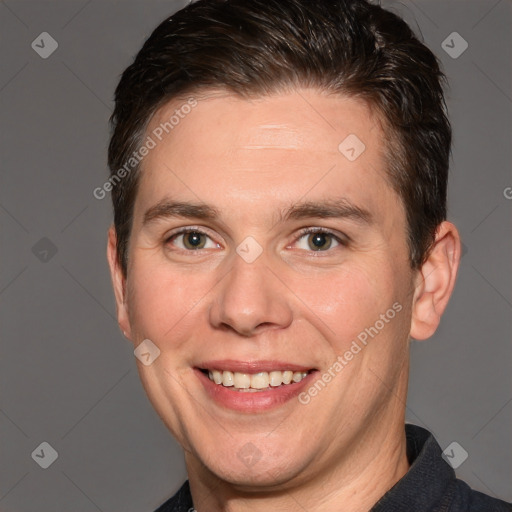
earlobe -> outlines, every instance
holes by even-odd
[[[118,325],[126,338],[131,339],[131,330],[129,321],[128,308],[126,293],[126,279],[119,264],[117,254],[117,238],[114,226],[112,225],[109,229],[108,234],[107,255],[116,303]]]
[[[435,242],[426,261],[418,272],[412,305],[412,315],[410,336],[415,339],[422,340],[429,338],[435,333],[453,290],[455,283],[461,254],[460,243],[460,236],[455,226],[447,220],[438,225]]]

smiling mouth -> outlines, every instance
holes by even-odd
[[[292,370],[251,373],[246,373],[216,370],[200,369],[211,381],[220,386],[230,388],[234,391],[241,392],[256,392],[267,391],[274,388],[281,388],[301,382],[304,378],[315,370],[303,371],[290,371]]]

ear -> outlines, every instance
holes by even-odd
[[[426,261],[416,275],[415,291],[412,306],[412,315],[410,336],[417,340],[423,340],[433,336],[440,322],[441,317],[447,305],[455,284],[461,253],[460,236],[456,227],[448,221],[444,221],[437,227],[435,242]]]
[[[130,326],[126,293],[126,278],[123,273],[120,265],[118,261],[117,248],[117,236],[113,224],[108,231],[107,260],[108,259],[113,287],[116,302],[118,323],[124,335],[129,339],[131,339],[131,330]]]

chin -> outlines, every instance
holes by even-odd
[[[186,456],[195,460],[187,460],[187,465],[199,465],[205,467],[218,478],[242,490],[251,491],[256,487],[261,491],[283,485],[296,478],[307,469],[309,460],[313,457],[298,452],[297,447],[300,443],[290,443],[290,437],[284,436],[276,444],[276,439],[263,441],[261,438],[253,443],[250,436],[245,436],[227,440],[225,445],[202,439],[199,446]]]

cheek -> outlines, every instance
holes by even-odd
[[[366,328],[373,325],[392,305],[398,298],[398,291],[394,282],[390,277],[391,268],[381,263],[373,265],[354,265],[318,275],[314,278],[300,279],[295,282],[296,289],[300,290],[298,294],[304,301],[311,313],[311,319],[315,316],[321,320],[329,329],[323,329],[327,338],[341,350],[361,333]]]
[[[135,257],[128,282],[128,304],[130,323],[138,338],[148,338],[162,345],[172,343],[183,332],[202,306],[205,294],[212,288],[213,282],[209,284],[208,276],[178,271],[170,272],[168,264],[155,264],[154,260],[150,262],[146,262],[141,259],[137,262]],[[194,322],[197,326],[197,315]]]
[[[391,290],[383,286],[383,281],[381,277],[381,272],[365,265],[347,265],[347,266],[318,275],[317,279],[310,279],[296,284],[303,289],[307,288],[306,296],[310,297],[316,311],[327,317],[355,318],[375,310],[380,305],[386,302]]]

